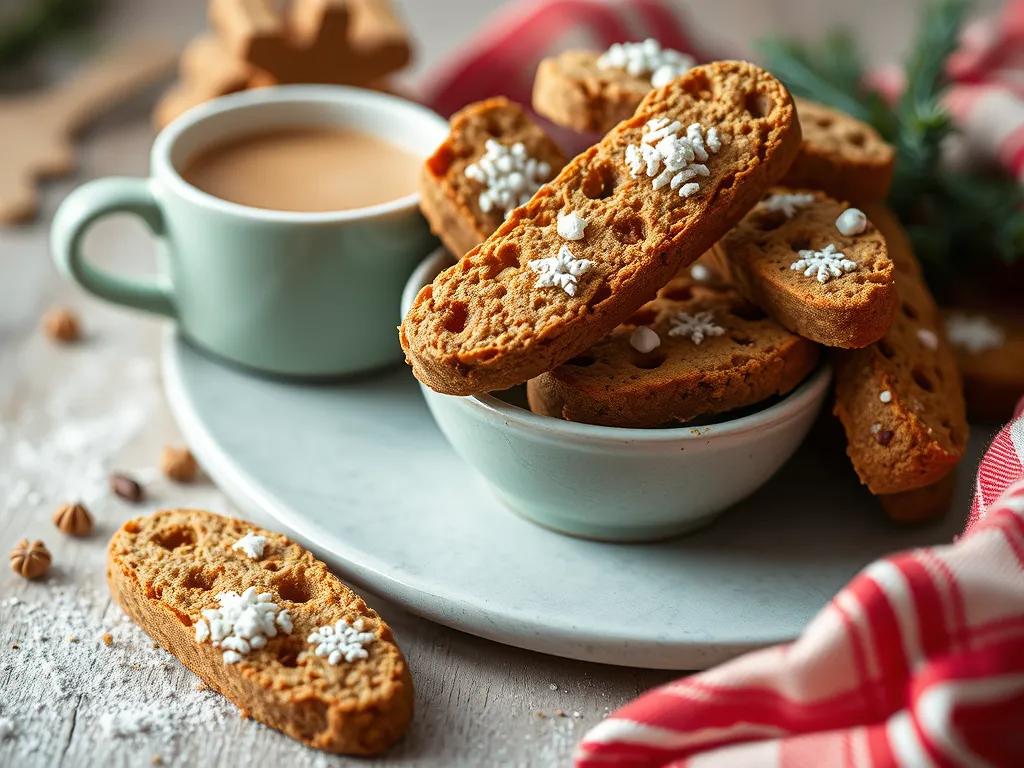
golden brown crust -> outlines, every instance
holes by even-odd
[[[652,90],[650,76],[634,76],[619,68],[601,69],[597,63],[601,54],[597,52],[573,50],[541,61],[534,80],[532,103],[535,111],[555,123],[575,131],[606,133],[621,121],[629,119],[645,96]]]
[[[956,471],[950,471],[946,476],[936,482],[921,488],[894,494],[882,495],[878,498],[887,515],[894,521],[907,524],[913,524],[928,521],[944,516],[951,506],[956,487]]]
[[[848,445],[847,452],[863,483],[876,495],[895,494],[922,488],[941,480],[961,459],[966,446],[968,430],[959,373],[953,351],[944,336],[941,315],[918,272],[899,270],[896,277],[901,304],[891,327],[879,342],[860,350],[836,351],[836,413],[845,428]],[[893,217],[878,217],[896,261],[901,264],[914,259],[911,251],[896,253],[907,245],[903,233],[888,229],[897,223]]]
[[[984,317],[1002,332],[1002,343],[990,348],[973,350],[954,344],[954,349],[963,380],[967,412],[971,420],[994,423],[1002,423],[1012,419],[1017,402],[1024,396],[1024,316],[1004,311],[991,311],[979,312],[967,310],[950,309],[944,311],[946,323],[959,315],[971,318]]]
[[[400,339],[418,379],[442,394],[465,395],[507,388],[551,369],[581,353],[640,308],[685,265],[696,259],[732,226],[785,171],[799,147],[799,131],[789,94],[774,77],[750,63],[720,62],[695,69],[646,97],[635,115],[567,165],[557,179],[541,188],[528,204],[517,209],[491,237],[421,291],[402,325]],[[709,176],[701,179],[699,192],[684,198],[666,186],[656,191],[647,175],[631,176],[625,160],[626,147],[640,143],[644,126],[653,118],[677,120],[684,126],[697,122],[720,131],[722,148],[708,160]],[[529,260],[554,257],[566,242],[556,232],[557,213],[575,211],[589,222],[584,239],[568,243],[574,257],[594,264],[581,278],[572,297],[558,287],[542,287],[528,264]]]
[[[870,126],[840,111],[806,99],[795,98],[802,129],[803,141],[800,151],[782,182],[786,186],[797,188],[819,189],[840,200],[848,200],[858,205],[884,200],[888,193],[894,169],[895,150]]]
[[[793,332],[827,346],[859,349],[881,338],[891,323],[897,304],[897,294],[893,283],[894,265],[888,255],[884,237],[871,223],[862,234],[846,236],[836,228],[836,219],[848,207],[821,192],[798,192],[814,196],[814,202],[797,208],[790,218],[782,212],[759,207],[753,210],[715,246],[715,253],[720,266],[740,293]],[[854,270],[823,282],[792,267],[800,258],[798,251],[808,249],[819,251],[832,244],[858,267]],[[775,188],[771,194],[792,194],[794,190]]]
[[[678,423],[743,407],[792,390],[815,367],[820,349],[815,344],[791,334],[729,288],[704,284],[688,276],[678,276],[659,292],[658,298],[641,308],[633,317],[580,356],[528,382],[529,407],[534,412],[571,421],[620,427],[646,428]],[[711,311],[714,324],[726,331],[723,335],[705,337],[698,346],[689,336],[671,336],[672,321],[681,311],[691,316]],[[631,336],[642,325],[658,333],[661,344],[651,352],[641,353],[630,344]]]
[[[285,537],[234,519],[196,510],[166,510],[128,521],[113,536],[108,548],[107,573],[111,594],[134,621],[207,683],[255,719],[313,747],[332,753],[373,754],[383,751],[405,733],[413,714],[413,689],[408,667],[388,625],[307,551]],[[225,591],[242,592],[251,585],[271,593],[279,606],[289,608],[294,631],[270,639],[265,648],[254,650],[235,665],[224,664],[220,650],[207,643],[196,643],[194,625],[204,609],[216,607],[215,594]],[[366,646],[368,658],[332,666],[322,657],[309,654],[306,639],[313,630],[343,618],[351,622],[360,618],[377,638]],[[258,561],[230,547],[250,531],[267,538],[263,555]]]
[[[495,208],[486,213],[480,209],[479,199],[482,185],[464,176],[466,167],[479,160],[484,153],[487,140],[495,139],[507,147],[521,141],[531,158],[550,164],[553,178],[567,162],[558,147],[539,126],[533,123],[519,105],[500,97],[472,104],[457,112],[451,119],[451,131],[448,137],[426,161],[422,167],[419,179],[420,207],[431,228],[453,255],[459,258],[484,241],[504,220],[503,213]]]

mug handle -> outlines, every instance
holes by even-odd
[[[89,182],[74,190],[57,209],[51,229],[52,256],[57,266],[64,275],[90,293],[113,303],[172,318],[176,315],[172,290],[157,280],[128,279],[100,269],[87,262],[82,252],[82,243],[86,234],[95,222],[110,214],[122,212],[135,214],[143,220],[154,235],[161,235],[165,231],[163,215],[147,179],[112,177]]]

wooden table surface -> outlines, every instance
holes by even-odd
[[[150,141],[149,99],[138,99],[103,118],[81,141],[77,176],[44,185],[41,214],[33,225],[0,229],[0,544],[9,549],[21,537],[44,539],[54,557],[49,579],[28,583],[4,568],[0,585],[0,765],[238,765],[379,765],[398,766],[565,765],[581,735],[606,713],[674,674],[573,662],[502,646],[418,619],[371,595],[368,600],[393,626],[410,663],[416,686],[417,717],[406,739],[379,762],[326,757],[238,715],[215,694],[196,690],[197,678],[150,642],[111,604],[104,581],[105,541],[128,517],[166,506],[191,506],[231,513],[232,505],[207,481],[184,486],[165,481],[156,468],[161,446],[181,442],[161,394],[157,358],[160,323],[92,300],[60,281],[48,257],[47,229],[56,205],[77,182],[106,175],[145,175]],[[690,3],[701,36],[735,45],[798,18],[802,35],[843,20],[872,29],[865,42],[872,54],[893,56],[903,45],[912,20],[911,3],[866,2],[840,5],[826,12],[817,1],[748,3],[743,0],[702,0]],[[204,0],[124,0],[112,6],[98,34],[105,41],[142,36],[182,42],[203,28]],[[414,75],[471,32],[500,0],[406,0],[400,2],[422,45]],[[141,226],[129,218],[103,222],[88,237],[88,250],[100,265],[134,273],[151,271],[153,248]],[[43,311],[56,303],[76,308],[87,334],[83,342],[66,348],[49,342],[38,329]],[[57,505],[83,498],[97,519],[94,535],[77,541],[59,533],[49,519]],[[110,496],[104,479],[111,469],[129,470],[145,482],[149,498],[136,507]],[[867,23],[885,8],[887,24]]]

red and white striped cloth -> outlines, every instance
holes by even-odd
[[[957,544],[897,554],[871,564],[832,600],[794,643],[753,652],[712,670],[656,688],[611,715],[585,735],[577,751],[576,768],[623,766],[634,768],[778,768],[918,766],[1024,766],[1024,400],[1013,422],[1000,432],[980,465],[975,511]]]
[[[695,46],[681,10],[684,3],[667,0],[523,0],[509,3],[491,18],[482,29],[418,84],[417,95],[441,114],[449,115],[467,104],[500,94],[524,105],[530,105],[533,77],[540,59],[568,48],[605,49],[613,43],[655,37],[665,46],[687,53],[702,61],[711,58],[710,53]],[[1000,16],[972,24],[965,32],[961,51],[950,62],[950,73],[956,83],[949,93],[947,105],[963,131],[966,147],[973,155],[1000,163],[1024,183],[1024,0],[1008,0]],[[554,138],[568,151],[580,151],[592,140],[549,125]],[[897,72],[886,69],[871,80],[888,92],[902,86]]]

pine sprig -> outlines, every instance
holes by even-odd
[[[102,0],[26,0],[21,10],[6,13],[0,26],[0,68],[21,64],[40,48],[91,20],[101,7]]]
[[[956,128],[941,102],[947,86],[946,61],[956,49],[969,0],[930,0],[924,4],[913,47],[905,63],[906,89],[895,105],[867,85],[863,60],[850,34],[831,32],[820,47],[812,48],[784,40],[764,40],[759,47],[764,62],[794,94],[832,106],[872,125],[896,149],[896,168],[888,202],[908,230],[932,287],[941,290],[975,267],[978,260],[998,259],[1008,264],[1024,257],[1024,194],[1016,181],[1004,173],[948,171],[941,164],[943,145]]]

